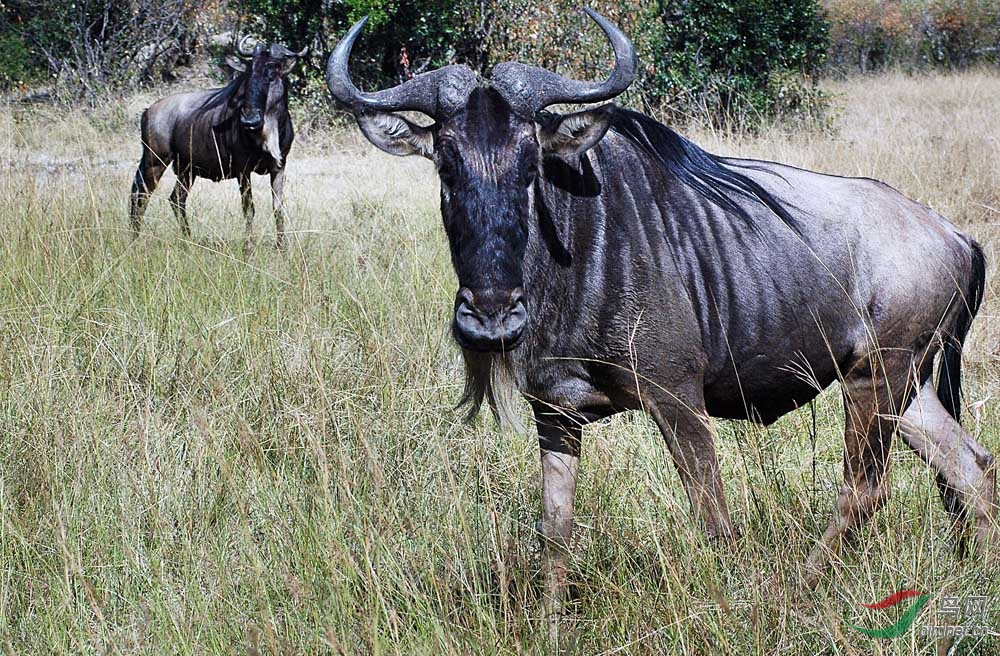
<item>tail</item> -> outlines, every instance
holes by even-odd
[[[149,150],[148,146],[149,142],[148,125],[148,108],[142,112],[140,123],[140,135],[142,147],[142,163],[146,165],[147,154]]]
[[[952,332],[945,339],[937,389],[938,396],[942,404],[956,421],[960,421],[961,403],[961,355],[965,338],[978,311],[983,298],[986,280],[986,257],[981,247],[975,240],[970,240],[972,255],[972,271],[968,287],[964,292],[964,297],[960,299],[961,307]]]
[[[148,109],[143,111],[140,122],[140,141],[142,150],[139,164],[132,190],[133,194],[146,190],[144,180],[144,174],[149,163],[148,132]]]
[[[134,235],[138,235],[140,229],[145,203],[145,196],[151,193],[146,180],[150,154],[148,146],[148,109],[143,111],[141,118],[141,136],[142,152],[139,164],[134,179],[130,194],[129,207],[130,224]]]

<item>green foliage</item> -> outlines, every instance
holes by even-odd
[[[828,43],[828,27],[815,0],[789,0],[780,4],[764,0],[665,0],[662,11],[663,29],[662,51],[658,58],[663,62],[651,93],[662,98],[670,109],[683,112],[702,109],[726,122],[751,123],[757,118],[804,107],[810,114],[822,105],[822,97],[811,85],[810,79],[823,63]]]
[[[450,0],[288,0],[234,0],[210,3],[201,9],[189,10],[183,0],[138,0],[129,4],[118,0],[54,0],[56,6],[36,0],[19,0],[2,8],[21,22],[19,48],[11,47],[7,56],[47,63],[60,80],[96,95],[109,88],[153,78],[144,58],[150,47],[174,39],[174,52],[190,51],[197,22],[205,23],[199,33],[246,32],[297,50],[310,45],[310,55],[291,77],[298,100],[316,111],[330,105],[322,82],[326,56],[348,28],[366,14],[369,23],[352,56],[352,72],[359,86],[373,88],[396,84],[426,70],[461,61],[487,76],[495,63],[515,58],[587,80],[604,76],[611,53],[601,32],[578,11],[578,0]],[[781,4],[758,0],[730,0],[719,4],[708,0],[595,0],[588,4],[623,28],[635,44],[642,64],[638,81],[620,103],[645,106],[666,106],[675,113],[718,116],[726,124],[751,125],[772,114],[813,115],[823,100],[808,81],[822,61],[826,46],[826,26],[815,0],[792,0]],[[179,28],[164,34],[162,17],[176,18]],[[8,78],[20,67],[7,65]]]
[[[586,4],[611,20],[627,33],[637,49],[640,65],[638,80],[619,103],[655,108],[665,106],[675,114],[696,115],[729,125],[752,126],[773,115],[809,118],[821,113],[826,101],[811,82],[822,63],[827,48],[827,27],[816,0],[794,0],[781,4],[758,0],[732,0],[721,5],[705,0],[594,0]],[[612,57],[603,33],[578,10],[578,0],[497,0],[490,2],[463,0],[454,4],[425,30],[413,32],[417,45],[430,54],[447,52],[449,60],[463,61],[487,76],[494,63],[515,59],[554,70],[581,79],[596,79],[606,75]]]
[[[370,18],[352,54],[352,73],[359,85],[377,86],[395,84],[424,68],[430,69],[448,63],[449,55],[462,45],[461,4],[441,1],[353,0],[331,3],[320,0],[239,0],[237,5],[242,29],[295,49],[310,45],[311,51],[308,59],[292,78],[299,91],[320,91],[326,100],[326,92],[321,83],[328,53],[351,25],[365,16]]]
[[[23,83],[40,75],[40,68],[32,56],[28,47],[21,36],[10,30],[9,32],[0,32],[0,88],[7,88]]]
[[[0,87],[9,88],[42,77],[46,69],[45,44],[65,44],[66,24],[56,19],[59,12],[46,12],[40,3],[29,1],[0,3]]]

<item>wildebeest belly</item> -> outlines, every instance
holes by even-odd
[[[757,324],[758,329],[739,334],[735,325],[722,349],[710,354],[704,389],[706,408],[711,415],[729,419],[749,419],[767,424],[807,403],[833,382],[853,364],[859,332],[864,330],[863,324],[844,307],[846,316],[827,311],[823,317],[812,314],[811,320]],[[801,308],[806,315],[810,317],[809,309]]]
[[[250,160],[214,162],[210,163],[196,162],[190,164],[190,169],[195,176],[217,182],[223,180],[232,179],[252,173],[261,174],[270,173],[272,161],[271,157],[261,157]],[[182,162],[178,168],[184,169]]]
[[[748,419],[769,425],[785,414],[806,404],[837,379],[838,365],[842,365],[852,357],[850,353],[844,355],[842,362],[836,363],[831,355],[811,361],[801,353],[758,355],[731,367],[729,371],[723,372],[704,388],[706,408],[711,416],[729,419]]]

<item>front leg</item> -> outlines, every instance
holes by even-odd
[[[558,641],[560,616],[567,591],[567,576],[569,553],[573,530],[574,504],[583,422],[564,413],[542,409],[535,406],[535,418],[539,435],[542,471],[542,495],[543,515],[539,526],[542,543],[542,566],[544,605],[550,640]]]
[[[239,178],[242,207],[245,220],[245,230],[244,257],[249,257],[253,247],[253,242],[252,227],[255,209],[254,208],[250,175],[249,173],[244,173]]]
[[[283,167],[271,172],[271,184],[273,208],[276,226],[276,248],[279,250],[284,250],[286,246],[284,213],[283,208],[283,189],[285,177],[285,170]]]

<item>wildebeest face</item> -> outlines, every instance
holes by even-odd
[[[524,287],[523,262],[535,216],[532,208],[543,158],[559,157],[571,163],[602,139],[610,125],[614,110],[610,105],[566,115],[545,114],[536,119],[539,111],[554,104],[603,102],[621,94],[634,78],[637,64],[633,47],[618,28],[591,10],[585,10],[609,37],[617,59],[611,76],[603,83],[578,82],[512,61],[495,67],[487,84],[465,65],[451,65],[418,76],[395,87],[375,92],[362,92],[351,81],[348,69],[349,54],[367,18],[356,23],[329,56],[326,79],[332,95],[350,109],[365,136],[382,150],[397,155],[419,154],[434,161],[441,180],[441,209],[458,283],[452,332],[463,348],[485,351],[512,350],[523,340],[529,317],[530,299]],[[418,111],[436,120],[431,126],[419,126],[392,112],[405,110]]]
[[[240,43],[239,55],[245,59],[227,58],[227,63],[237,71],[245,73],[246,78],[241,91],[235,99],[238,105],[240,126],[245,130],[252,133],[259,133],[264,127],[268,110],[286,95],[287,74],[292,70],[298,58],[304,56],[308,49],[295,53],[280,45],[274,44],[268,47],[261,43],[257,44],[251,53],[244,52]]]
[[[474,90],[464,110],[441,125],[436,132],[433,156],[441,182],[441,212],[459,285],[456,297],[453,331],[458,342],[464,347],[480,350],[501,350],[513,348],[521,341],[527,321],[527,309],[524,295],[522,265],[528,233],[529,190],[538,171],[539,151],[532,122],[514,116],[506,102],[493,89]]]
[[[267,109],[285,95],[285,77],[294,65],[296,61],[294,57],[274,57],[270,51],[260,44],[256,48],[250,63],[240,110],[240,125],[247,131],[258,132],[262,129]]]
[[[610,106],[566,115],[551,114],[539,122],[519,116],[499,92],[489,87],[473,88],[463,108],[430,127],[421,127],[393,114],[370,112],[357,117],[364,134],[377,146],[396,155],[421,154],[435,162],[441,185],[441,212],[460,289],[456,293],[453,334],[462,347],[484,351],[510,350],[521,342],[528,322],[528,302],[523,285],[523,261],[532,217],[533,188],[544,157],[575,158],[599,141],[608,128],[611,113]]]

